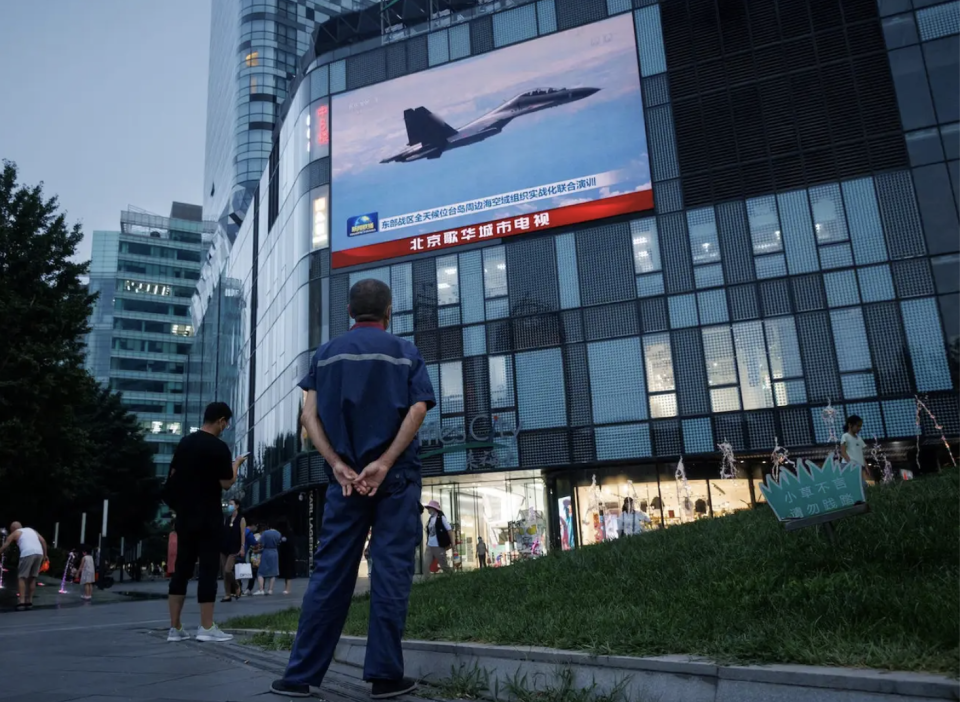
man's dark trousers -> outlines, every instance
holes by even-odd
[[[331,662],[343,628],[354,592],[366,538],[372,526],[371,557],[377,565],[376,573],[371,579],[370,621],[364,669],[364,680],[400,680],[404,672],[402,640],[415,565],[415,551],[422,534],[419,510],[421,483],[418,469],[404,469],[395,465],[374,498],[354,494],[344,498],[340,484],[332,481],[327,492],[319,543],[315,556],[315,567],[305,594],[297,633],[284,679],[288,682],[320,686]]]

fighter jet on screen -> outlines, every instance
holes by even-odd
[[[404,110],[404,119],[408,136],[408,149],[381,161],[381,163],[402,162],[440,158],[445,151],[477,143],[500,133],[507,124],[517,117],[566,104],[586,98],[598,92],[599,88],[546,88],[529,91],[512,98],[494,110],[457,130],[423,106]]]

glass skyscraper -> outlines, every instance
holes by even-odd
[[[213,0],[212,11],[207,116],[204,209],[206,218],[217,221],[232,241],[249,205],[254,190],[267,164],[278,114],[287,97],[288,85],[297,74],[300,57],[309,49],[315,27],[335,15],[372,4],[371,0]]]
[[[199,276],[202,259],[215,230],[215,223],[202,221],[200,206],[174,202],[169,218],[134,210],[122,212],[120,231],[94,231],[89,291],[100,293],[89,319],[91,329],[87,339],[87,368],[100,383],[122,393],[124,405],[137,415],[150,443],[154,446],[156,474],[165,477],[174,450],[184,432],[184,375],[194,333],[190,318],[190,299]]]

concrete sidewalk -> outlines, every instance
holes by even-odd
[[[270,683],[283,671],[285,656],[262,656],[257,650],[234,644],[167,643],[165,639],[168,624],[167,603],[161,599],[138,599],[106,604],[41,608],[28,612],[7,612],[0,614],[0,643],[4,663],[0,677],[0,702],[191,702],[271,702],[285,699],[268,693]],[[338,667],[329,677],[329,693],[324,689],[324,698],[331,702],[354,702],[369,698],[368,688],[359,681],[357,670]],[[300,601],[292,598],[255,597],[217,607],[218,621],[240,613],[263,614],[280,610]],[[185,626],[195,630],[199,616],[196,602],[188,600],[183,617]],[[418,697],[406,697],[407,702],[422,702]]]

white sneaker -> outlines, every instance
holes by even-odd
[[[255,592],[254,591],[253,596],[265,596],[266,593],[262,590],[259,590]]]
[[[232,640],[234,638],[232,635],[222,632],[215,623],[210,629],[204,629],[201,625],[198,629],[196,639],[200,642],[224,642]]]
[[[179,630],[171,627],[168,634],[167,641],[170,642],[179,642],[187,640],[191,638],[188,632],[181,627]]]

